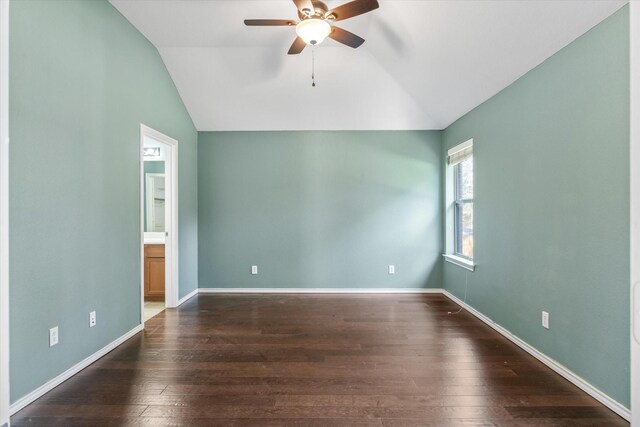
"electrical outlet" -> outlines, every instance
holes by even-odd
[[[547,329],[549,329],[549,313],[545,311],[542,311],[542,326]]]
[[[59,331],[57,326],[55,327],[50,329],[49,332],[49,346],[52,347],[58,344],[59,340]]]
[[[253,275],[257,275],[258,273],[258,266],[256,265],[252,265],[251,268],[251,274]]]
[[[389,265],[388,268],[388,274],[393,275],[395,274],[395,265]]]
[[[89,313],[89,326],[90,328],[96,326],[97,320],[96,315],[96,311],[93,311]]]

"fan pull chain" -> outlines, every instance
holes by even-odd
[[[316,86],[315,81],[315,49],[312,48],[312,87],[314,87]]]

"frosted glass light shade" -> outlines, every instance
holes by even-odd
[[[296,29],[297,35],[308,44],[315,45],[322,43],[331,32],[331,27],[325,20],[313,18],[304,20],[297,24]]]

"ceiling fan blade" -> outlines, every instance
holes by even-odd
[[[362,45],[365,41],[364,39],[348,31],[338,27],[332,26],[332,31],[329,35],[329,37],[341,43],[353,48],[357,48]]]
[[[296,21],[290,20],[268,19],[248,19],[244,21],[245,25],[250,26],[294,26],[297,24]]]
[[[337,7],[327,12],[326,17],[329,18],[333,15],[335,21],[343,20],[367,13],[376,9],[379,8],[379,4],[377,0],[355,0]]]
[[[296,37],[296,38],[293,43],[288,52],[289,56],[290,55],[300,54],[304,49],[306,47],[306,43],[300,37]]]
[[[309,10],[309,15],[313,15],[315,10],[311,0],[293,0],[294,3],[300,12],[304,12],[305,10]]]

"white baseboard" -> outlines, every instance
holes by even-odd
[[[442,293],[442,289],[436,288],[400,288],[396,289],[392,288],[388,288],[382,289],[378,288],[374,289],[368,288],[310,288],[306,289],[302,288],[199,288],[199,294],[235,293],[274,294],[434,294],[438,294]]]
[[[191,292],[180,299],[179,300],[177,304],[176,308],[180,306],[185,302],[193,297],[199,293],[199,289],[197,288]]]
[[[96,361],[135,335],[143,330],[143,325],[139,325],[96,352],[36,389],[35,390],[19,399],[11,405],[9,410],[11,416],[22,409],[46,393],[50,391],[68,379]]]
[[[557,373],[575,385],[629,422],[631,418],[631,411],[623,405],[601,391],[566,367],[555,360],[542,353],[489,318],[461,300],[457,297],[446,290],[443,290],[443,294],[502,335]]]

